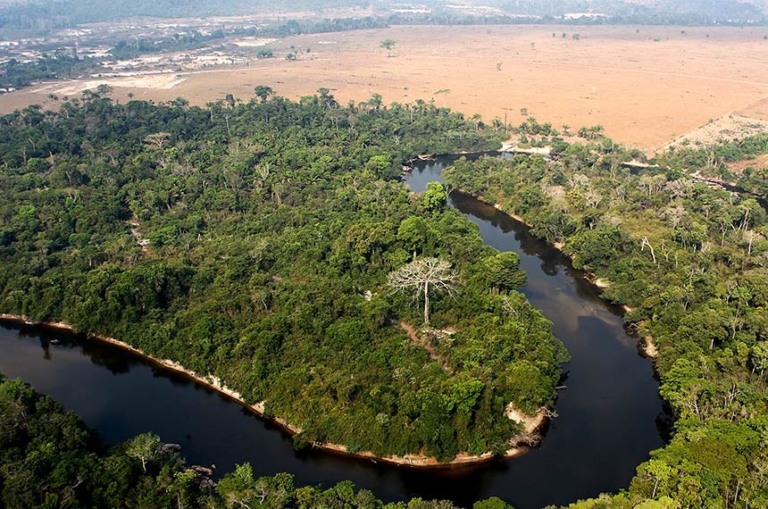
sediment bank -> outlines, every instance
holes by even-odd
[[[265,414],[266,402],[262,401],[252,404],[248,403],[240,393],[226,386],[221,379],[211,374],[203,375],[186,368],[178,362],[168,359],[159,359],[121,340],[98,334],[85,334],[87,339],[106,343],[139,356],[154,365],[182,375],[193,381],[225,396],[261,418],[278,425],[292,436],[302,432],[301,428],[279,417],[269,416]],[[401,456],[378,456],[371,451],[350,452],[346,446],[340,444],[315,442],[311,444],[312,448],[357,458],[399,466],[423,469],[445,469],[482,464],[493,460],[499,457],[490,452],[477,455],[461,453],[448,462],[440,462],[436,458],[419,454],[409,454]],[[509,407],[515,408],[510,404],[505,413],[506,417],[521,423],[525,431],[524,435],[511,438],[509,448],[501,457],[510,458],[518,456],[528,451],[531,443],[535,443],[538,438],[537,434],[544,426],[548,420],[548,412],[543,408],[532,417],[516,411],[510,415]],[[7,314],[0,313],[0,321],[60,331],[70,334],[83,334],[66,322],[58,321],[48,321],[38,322],[21,315]]]

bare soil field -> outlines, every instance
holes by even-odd
[[[653,151],[705,125],[733,114],[768,121],[768,68],[765,64],[768,53],[768,28],[585,26],[522,26],[408,27],[300,36],[279,40],[271,45],[277,58],[250,62],[249,66],[227,67],[184,73],[181,80],[176,71],[147,80],[105,79],[114,88],[113,98],[124,102],[130,93],[137,98],[167,101],[183,96],[195,105],[224,98],[228,92],[243,100],[251,99],[254,85],[270,85],[278,94],[295,99],[324,87],[330,89],[340,102],[365,100],[379,92],[386,102],[426,100],[472,115],[479,112],[488,121],[496,117],[514,124],[523,120],[522,107],[542,122],[551,122],[557,127],[603,124],[607,135],[628,145]],[[34,103],[53,103],[48,97],[52,90],[48,84],[0,96],[0,113]],[[93,86],[94,80],[60,85],[68,91]],[[283,56],[297,48],[310,48],[295,61],[286,61]],[[386,37],[397,41],[391,57],[379,44]]]

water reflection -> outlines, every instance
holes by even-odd
[[[561,504],[626,487],[637,465],[648,457],[649,451],[663,444],[656,422],[663,411],[650,363],[638,357],[634,339],[625,333],[619,310],[600,301],[593,286],[586,283],[563,255],[531,236],[526,227],[493,208],[454,192],[450,202],[478,226],[485,241],[498,249],[518,251],[528,280],[523,293],[552,321],[554,333],[564,341],[573,359],[565,366],[567,389],[560,391],[556,409],[560,416],[551,423],[542,446],[511,461],[500,460],[474,468],[435,472],[392,467],[316,451],[299,453],[293,450],[291,438],[280,429],[253,416],[227,398],[145,362],[130,352],[58,333],[0,325],[0,371],[12,377],[21,377],[79,414],[111,444],[148,430],[159,434],[164,441],[182,444],[184,457],[196,464],[217,464],[219,472],[231,471],[238,462],[250,461],[257,476],[291,471],[299,484],[329,484],[348,479],[388,501],[414,497],[451,499],[466,507],[476,500],[496,495],[522,509]],[[410,187],[423,190],[427,182],[439,179],[446,160],[422,164],[406,178]]]

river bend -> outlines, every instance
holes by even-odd
[[[251,462],[256,475],[271,475],[282,471],[293,473],[298,484],[330,484],[347,479],[389,501],[414,497],[451,499],[466,507],[479,499],[498,496],[523,509],[570,502],[627,486],[638,464],[647,459],[650,451],[664,444],[657,423],[663,411],[650,362],[638,355],[636,338],[626,335],[620,310],[601,301],[597,292],[561,253],[530,235],[525,225],[467,195],[452,193],[449,202],[478,226],[485,242],[499,250],[516,251],[529,278],[523,292],[553,323],[554,333],[565,342],[572,360],[563,367],[567,375],[555,409],[559,416],[551,422],[541,446],[518,458],[455,471],[418,471],[347,458],[322,451],[294,452],[290,437],[225,397],[113,346],[86,341],[71,335],[0,324],[0,371],[11,377],[19,377],[79,414],[111,444],[150,430],[166,441],[181,444],[186,459],[192,464],[217,465],[219,472],[231,471],[236,463]],[[413,191],[423,191],[428,181],[441,181],[441,171],[451,161],[444,159],[420,163],[404,180]]]

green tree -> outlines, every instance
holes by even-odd
[[[388,53],[388,57],[391,57],[391,51],[394,47],[396,45],[396,41],[394,39],[390,38],[386,38],[381,41],[380,46],[385,49],[386,49]]]
[[[259,85],[254,88],[255,96],[260,98],[262,103],[266,102],[267,100],[274,92],[272,88],[268,86],[264,85]]]
[[[641,469],[645,471],[646,475],[652,480],[653,484],[652,492],[650,498],[655,499],[661,487],[662,492],[666,492],[669,482],[676,476],[677,472],[673,467],[671,467],[661,460],[652,459],[642,466]]]
[[[443,185],[438,182],[429,182],[427,185],[423,200],[425,210],[432,213],[438,213],[442,211],[447,203],[448,195]]]
[[[160,439],[157,435],[150,433],[143,433],[132,439],[126,446],[126,454],[141,461],[143,471],[147,473],[147,464],[158,459],[162,452],[162,443]]]
[[[519,256],[514,252],[502,252],[495,255],[488,257],[483,260],[484,275],[488,283],[495,292],[508,292],[525,285],[527,277],[525,272],[519,267],[520,261]]]
[[[224,501],[227,508],[242,507],[247,508],[257,500],[262,504],[267,496],[266,490],[258,486],[256,481],[253,476],[253,471],[250,464],[245,463],[236,465],[234,472],[226,475],[218,484],[217,491]]]
[[[514,509],[514,507],[497,497],[492,497],[485,500],[475,502],[472,507],[472,509]]]
[[[398,228],[397,235],[398,240],[403,243],[408,251],[413,253],[412,260],[416,260],[417,252],[421,250],[422,252],[427,242],[429,230],[427,223],[422,217],[416,216],[410,216],[402,221]]]

